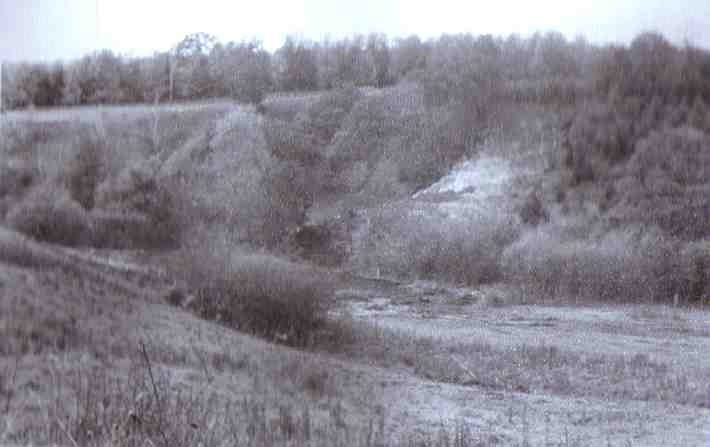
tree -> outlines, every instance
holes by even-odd
[[[708,112],[708,107],[700,96],[697,96],[694,101],[687,120],[689,125],[696,128],[701,130],[710,131],[710,115]]]
[[[303,91],[314,90],[318,88],[318,69],[316,55],[312,44],[304,41],[296,41],[293,37],[288,36],[285,43],[277,52],[277,57],[279,61],[279,84],[281,89],[287,91]]]
[[[427,65],[427,61],[429,56],[430,50],[427,45],[422,42],[418,36],[413,35],[404,39],[396,39],[393,51],[393,71],[396,78],[401,79],[411,71],[424,69]]]
[[[360,35],[356,35],[351,38],[346,38],[337,42],[333,48],[335,63],[335,80],[334,85],[340,87],[347,85],[374,85],[374,74],[370,56],[366,51],[364,44],[364,38]]]
[[[369,34],[367,42],[367,52],[369,61],[373,72],[372,77],[374,80],[374,85],[380,88],[384,87],[393,83],[393,76],[391,72],[391,56],[387,37],[383,34]]]
[[[261,47],[260,41],[236,43],[230,42],[226,47],[218,46],[213,51],[215,78],[219,80],[218,84],[233,99],[254,104],[258,104],[263,99],[264,95],[272,89],[273,81],[270,54]]]
[[[660,33],[652,32],[647,32],[639,35],[630,43],[629,54],[633,71],[633,81],[630,85],[630,94],[640,96],[648,96],[659,94],[667,100],[670,85],[663,81],[667,69],[673,66],[675,49]]]
[[[62,93],[62,104],[67,105],[77,105],[82,103],[82,96],[81,87],[79,82],[80,78],[78,71],[76,68],[75,64],[67,68],[65,75],[65,81]]]
[[[64,70],[61,64],[50,65],[44,64],[20,64],[12,67],[6,67],[3,80],[5,89],[5,95],[2,100],[8,108],[18,108],[30,106],[38,106],[43,107],[60,105],[62,98],[62,91],[64,87]]]
[[[595,59],[593,66],[592,80],[596,93],[604,98],[608,97],[612,91],[616,90],[622,92],[626,91],[630,87],[632,72],[632,65],[628,50],[620,46],[608,46],[598,50]]]
[[[181,42],[177,44],[174,51],[175,57],[170,66],[171,82],[171,100],[173,95],[183,98],[191,99],[203,97],[212,96],[214,84],[211,74],[209,55],[217,41],[215,37],[205,33],[195,33],[186,36]]]
[[[143,102],[147,99],[150,100],[150,96],[146,97],[144,87],[144,81],[141,61],[137,59],[133,59],[122,65],[120,74],[119,87],[121,94],[121,101],[124,102],[136,103]]]
[[[553,79],[564,78],[579,75],[579,70],[571,47],[567,42],[565,36],[558,32],[548,32],[541,38],[536,41],[533,63],[537,74],[543,78]]]

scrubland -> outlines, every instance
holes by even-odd
[[[592,78],[506,80],[459,59],[487,53],[465,39],[452,46],[443,39],[431,65],[384,89],[345,87],[303,94],[273,94],[255,106],[218,101],[195,104],[14,112],[3,122],[0,161],[0,443],[14,445],[424,445],[487,446],[703,445],[706,436],[710,274],[708,192],[710,141],[706,104],[710,94],[701,82],[676,82],[678,77],[648,66],[643,51],[655,38],[645,34],[628,49],[600,49]],[[677,70],[706,74],[687,49],[672,49]],[[629,59],[628,72],[615,72],[609,61]]]

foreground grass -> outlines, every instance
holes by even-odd
[[[0,444],[118,446],[261,445],[388,445],[396,441],[386,439],[384,412],[378,386],[366,375],[348,376],[352,369],[335,360],[284,348],[251,338],[169,307],[137,300],[60,269],[35,271],[2,265],[0,329],[0,414]]]
[[[335,338],[331,331],[329,339],[341,343],[341,356],[321,355],[327,344],[321,339],[307,351],[293,350],[243,335],[170,306],[135,299],[66,271],[2,267],[3,311],[0,315],[3,349],[0,359],[0,408],[3,416],[0,426],[0,442],[7,444],[117,446],[152,445],[255,445],[337,445],[358,446],[405,445],[437,446],[500,445],[503,439],[462,422],[430,431],[432,427],[392,435],[381,382],[388,377],[380,366],[394,366],[418,363],[416,375],[458,384],[459,378],[445,376],[421,358],[436,353],[436,345],[393,335],[368,327],[352,327],[350,346]],[[559,439],[559,445],[586,445],[572,436]],[[514,409],[509,420],[524,421],[522,409]],[[503,445],[518,445],[509,439]]]
[[[417,376],[432,381],[525,393],[600,398],[620,401],[625,400],[657,401],[706,408],[705,376],[698,370],[687,371],[670,364],[652,359],[646,354],[625,355],[619,354],[593,354],[571,351],[545,345],[521,344],[510,350],[477,340],[461,341],[430,337],[420,337],[362,322],[355,322],[345,319],[335,332],[343,331],[342,339],[331,335],[330,340],[338,340],[317,348],[333,353],[345,351],[348,358],[377,364],[386,367],[405,367]]]

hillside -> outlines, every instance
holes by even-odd
[[[118,108],[103,111],[102,125],[68,121],[35,127],[17,117],[3,146],[5,225],[0,232],[0,395],[3,407],[0,443],[15,445],[197,445],[249,444],[254,445],[448,445],[456,436],[463,445],[702,445],[706,437],[707,311],[650,304],[646,296],[619,296],[657,272],[657,257],[638,263],[658,242],[651,231],[627,236],[593,213],[585,214],[570,206],[572,195],[594,190],[596,185],[580,185],[560,202],[554,196],[566,173],[556,161],[564,137],[556,116],[537,106],[501,108],[497,114],[500,126],[473,147],[437,155],[410,145],[432,129],[421,126],[431,118],[415,85],[404,85],[383,91],[341,92],[266,100],[262,115],[249,107],[218,104],[192,110],[153,109],[149,114]],[[302,317],[292,306],[325,304],[325,321],[305,320],[306,335],[269,317],[286,307],[296,326]],[[40,216],[44,206],[54,225],[46,228],[22,223],[21,216]],[[94,196],[82,195],[81,181],[95,174]],[[629,265],[638,267],[638,276],[614,276]],[[42,202],[37,197],[59,191],[62,200]],[[83,154],[88,147],[98,152],[99,167]],[[677,241],[685,250],[700,245],[698,240]],[[179,246],[163,236],[176,227]]]

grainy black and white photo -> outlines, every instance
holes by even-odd
[[[710,447],[710,0],[468,0],[409,1],[403,0],[0,0],[0,446],[133,447]]]

